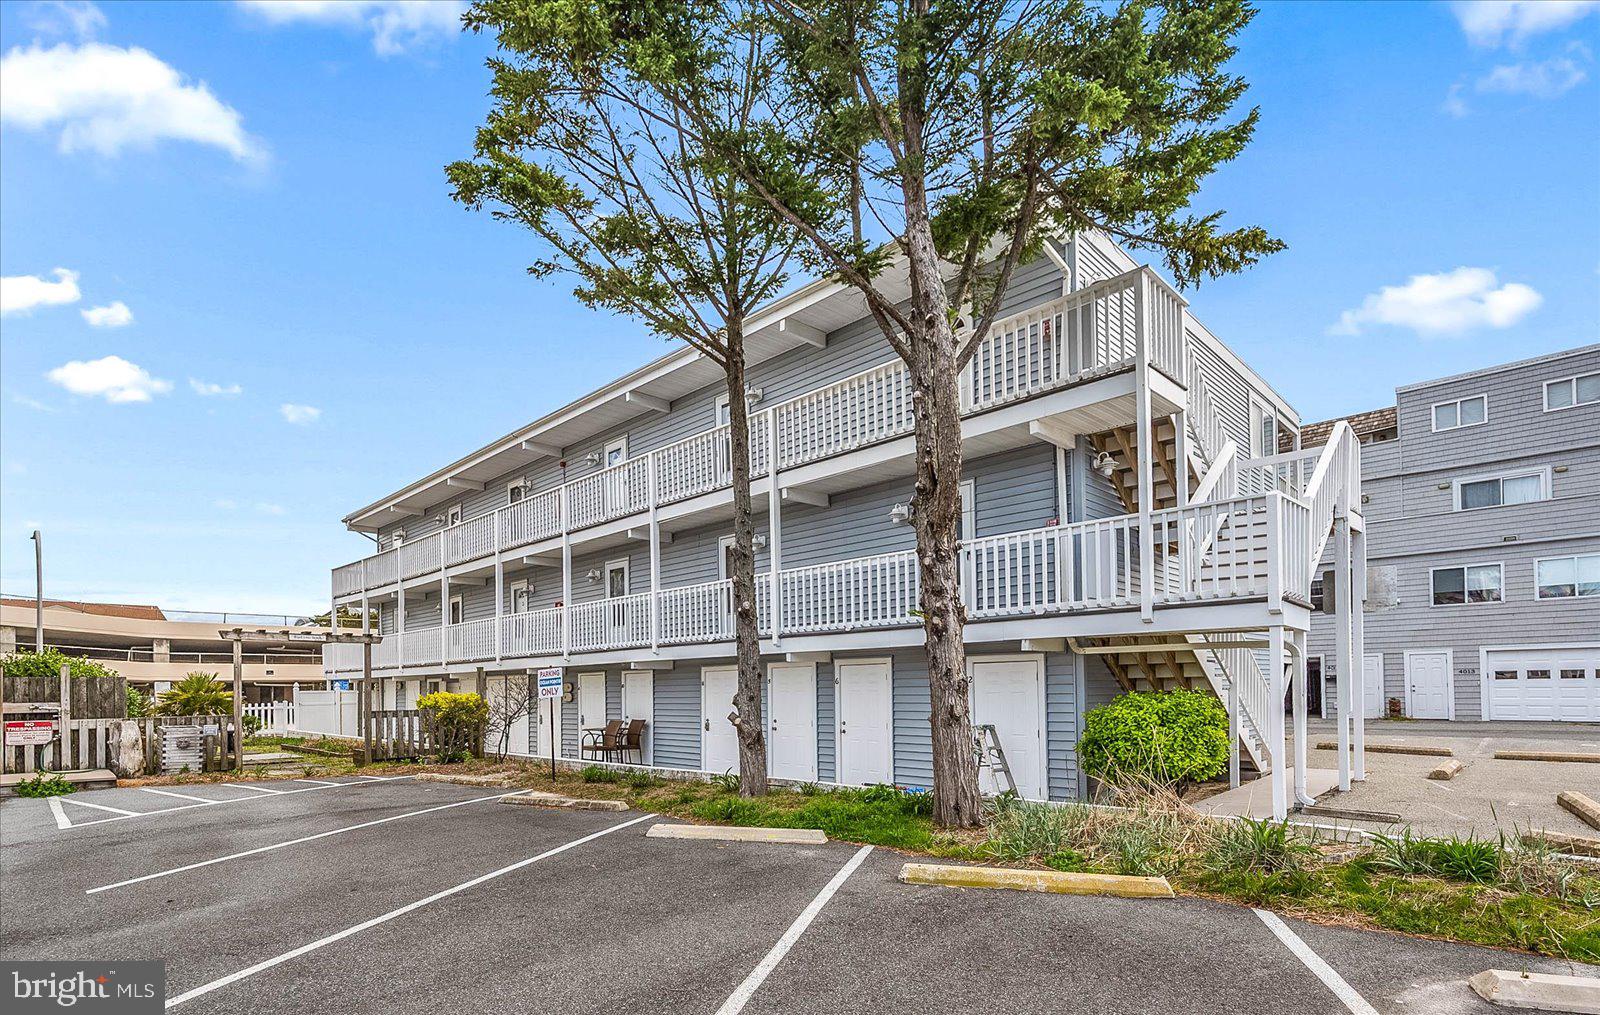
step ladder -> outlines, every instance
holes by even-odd
[[[979,769],[990,768],[996,773],[996,786],[1003,779],[1008,792],[1014,796],[1019,795],[1019,790],[1006,758],[995,726],[991,724],[983,724],[975,727],[975,747]]]

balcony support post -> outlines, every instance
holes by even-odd
[[[502,553],[497,549],[495,555],[494,589],[495,605],[493,613],[494,621],[494,656],[497,662],[503,658],[502,634],[505,596],[504,591],[504,565]]]
[[[1270,787],[1273,819],[1281,821],[1287,819],[1288,809],[1287,769],[1289,762],[1285,732],[1285,717],[1282,705],[1284,700],[1285,653],[1284,628],[1282,624],[1273,624],[1269,629],[1269,699],[1267,703],[1267,725],[1270,731],[1268,738],[1271,758]]]
[[[448,574],[441,565],[440,585],[441,595],[440,654],[440,666],[443,667],[448,661],[448,638],[451,625],[450,608],[450,584]]]
[[[404,634],[406,630],[406,597],[404,584],[402,579],[397,589],[397,618],[395,664],[397,669],[403,669],[405,664],[404,655],[405,643]]]
[[[1315,798],[1308,794],[1308,698],[1307,685],[1308,673],[1306,657],[1307,635],[1305,631],[1295,631],[1291,633],[1292,645],[1292,665],[1295,753],[1294,784],[1294,801],[1301,806],[1309,806],[1315,803]]]
[[[1189,458],[1191,451],[1188,433],[1188,411],[1181,410],[1170,417],[1171,423],[1174,429],[1174,469],[1177,486],[1175,493],[1177,506],[1181,508],[1189,505],[1191,493],[1190,487],[1191,479],[1189,468]]]
[[[1151,526],[1151,513],[1153,509],[1153,474],[1154,456],[1159,453],[1154,440],[1154,424],[1150,399],[1150,372],[1148,332],[1150,325],[1149,301],[1150,297],[1148,274],[1141,272],[1136,282],[1135,317],[1135,353],[1137,480],[1140,569],[1140,615],[1144,623],[1152,623],[1156,577],[1153,566],[1155,558],[1154,535]]]
[[[653,654],[659,651],[660,578],[660,535],[658,513],[658,480],[657,473],[659,461],[654,451],[648,454],[647,475],[649,516],[650,566],[650,594],[649,598],[651,650]]]
[[[777,412],[773,411],[768,414],[769,439],[768,443],[769,467],[768,471],[769,487],[769,581],[771,629],[771,639],[774,646],[781,644],[782,617],[781,572],[781,493],[780,471],[781,449],[778,442]]]
[[[1334,518],[1336,568],[1334,581],[1336,661],[1338,776],[1340,791],[1347,792],[1350,786],[1351,770],[1350,758],[1351,728],[1355,698],[1351,688],[1362,679],[1352,657],[1351,591],[1350,578],[1352,574],[1350,535],[1347,516],[1339,514]]]
[[[562,538],[562,562],[561,649],[564,662],[570,660],[570,621],[572,586],[572,553],[569,521],[570,513],[570,498],[568,485],[561,486],[560,515]]]
[[[1228,701],[1227,705],[1229,728],[1229,788],[1238,788],[1241,783],[1241,739],[1242,733],[1239,709],[1240,705],[1238,684],[1239,676],[1234,673],[1228,673]],[[1262,730],[1263,742],[1267,731]]]
[[[1267,608],[1269,613],[1276,615],[1282,614],[1282,578],[1283,556],[1286,551],[1283,539],[1283,514],[1285,503],[1283,495],[1269,491],[1266,495],[1267,547]]]
[[[1365,697],[1364,603],[1367,597],[1367,571],[1366,534],[1364,528],[1352,531],[1352,576],[1349,586],[1353,594],[1351,611],[1352,633],[1352,660],[1363,678],[1352,682],[1354,702],[1351,718],[1353,726],[1352,751],[1352,780],[1366,781],[1364,727],[1367,707]],[[1380,669],[1379,692],[1379,708],[1383,708],[1382,677]]]

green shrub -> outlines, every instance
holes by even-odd
[[[247,714],[242,717],[241,721],[246,738],[253,738],[259,735],[264,726],[264,721],[259,716]]]
[[[617,771],[597,765],[587,765],[580,772],[580,777],[584,783],[617,783],[621,777]]]
[[[1078,757],[1088,773],[1112,781],[1129,776],[1177,786],[1214,777],[1226,769],[1228,758],[1228,719],[1220,700],[1208,694],[1184,690],[1157,692],[1131,692],[1085,714],[1084,733],[1078,744]]]
[[[58,677],[63,663],[69,667],[70,677],[75,680],[99,677],[117,677],[117,671],[95,660],[67,655],[54,648],[47,648],[43,653],[25,652],[12,653],[0,661],[0,669],[5,677],[22,678],[49,678]]]
[[[1077,850],[1061,850],[1043,860],[1046,866],[1058,871],[1067,872],[1080,872],[1087,869],[1087,861],[1084,855]]]
[[[15,787],[17,795],[23,797],[49,797],[74,793],[77,788],[61,776],[53,774],[39,773],[34,778],[20,782]]]
[[[417,707],[433,740],[436,756],[442,763],[463,760],[480,747],[489,712],[488,706],[482,697],[474,693],[433,692],[417,698]]]
[[[130,719],[147,717],[152,714],[153,708],[151,698],[141,690],[129,684],[126,688],[126,717]]]
[[[159,696],[156,707],[157,714],[168,716],[193,716],[230,714],[233,706],[233,695],[215,674],[196,671],[189,673]]]

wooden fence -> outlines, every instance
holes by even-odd
[[[70,715],[79,719],[120,719],[126,717],[126,679],[118,675],[110,677],[75,677],[69,680]],[[3,700],[8,703],[60,703],[60,675],[34,677],[5,676],[3,687]]]
[[[424,757],[433,751],[433,738],[422,718],[420,711],[415,709],[374,710],[371,717],[372,739],[371,761],[396,760]]]
[[[65,733],[46,745],[6,747],[5,770],[11,772],[61,771],[111,768],[118,719],[73,719],[68,721]],[[218,734],[207,738],[209,748],[204,766],[206,771],[221,770],[232,767],[235,738],[231,735],[232,719],[227,715],[214,716],[164,716],[130,720],[138,724],[144,757],[144,773],[157,775],[161,768],[161,729],[168,726],[216,727]]]

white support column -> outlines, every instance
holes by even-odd
[[[1362,680],[1352,659],[1351,595],[1350,536],[1347,516],[1341,514],[1335,518],[1335,628],[1336,658],[1338,778],[1340,791],[1348,791],[1350,784],[1350,737],[1353,702],[1352,685]]]
[[[781,522],[780,451],[776,412],[768,412],[769,423],[769,561],[770,579],[769,583],[771,628],[771,638],[774,645],[780,644],[782,624],[781,605]]]
[[[1364,606],[1367,596],[1367,575],[1366,532],[1362,529],[1352,532],[1353,575],[1352,580],[1352,655],[1362,679],[1353,682],[1355,704],[1352,711],[1353,736],[1352,780],[1362,781],[1366,780],[1364,730],[1366,705],[1365,685]],[[1382,708],[1382,676],[1380,667],[1379,704]]]
[[[1296,631],[1291,634],[1293,647],[1294,717],[1294,801],[1303,806],[1314,804],[1316,799],[1308,794],[1308,714],[1307,663],[1306,659],[1307,637],[1305,632]]]
[[[648,456],[647,470],[648,481],[650,560],[650,595],[649,599],[651,648],[653,653],[659,651],[660,585],[660,535],[657,498],[658,483],[657,476],[658,458],[653,450]]]
[[[570,508],[569,488],[564,484],[561,488],[561,502],[560,506],[562,541],[562,654],[564,660],[570,660],[570,621],[572,590],[572,557],[571,540],[569,524]]]
[[[450,627],[450,584],[448,574],[441,569],[440,585],[441,593],[440,655],[440,664],[441,668],[448,664],[448,634]]]
[[[1191,480],[1189,468],[1190,444],[1188,433],[1188,419],[1186,411],[1180,411],[1170,417],[1174,432],[1174,441],[1175,474],[1177,482],[1176,503],[1178,507],[1185,507],[1189,505]]]
[[[1135,319],[1136,452],[1138,459],[1137,487],[1140,567],[1140,615],[1144,623],[1153,623],[1154,594],[1156,579],[1152,569],[1155,557],[1153,532],[1151,526],[1154,457],[1153,424],[1149,385],[1150,377],[1148,338],[1149,310],[1149,277],[1141,272],[1136,288]]]
[[[493,614],[494,620],[494,654],[497,661],[503,657],[502,633],[502,622],[505,611],[504,567],[502,552],[497,549],[495,553],[494,587],[495,603]],[[497,512],[497,530],[499,516]],[[497,533],[497,548],[499,542]]]
[[[1241,735],[1240,706],[1237,676],[1230,674],[1228,678],[1228,700],[1227,705],[1229,728],[1229,788],[1238,788],[1241,783]],[[1269,747],[1263,738],[1263,747]],[[1267,731],[1262,731],[1263,737]]]
[[[406,629],[405,585],[402,579],[397,588],[396,595],[397,602],[396,633],[397,643],[395,657],[395,664],[397,668],[404,666],[404,640],[402,636]]]
[[[1285,669],[1284,626],[1275,623],[1269,629],[1269,700],[1267,704],[1269,735],[1269,751],[1272,757],[1270,780],[1272,815],[1275,820],[1284,820],[1288,813],[1288,793],[1287,770],[1290,766],[1285,733],[1285,718],[1282,706],[1285,696],[1284,677]]]

